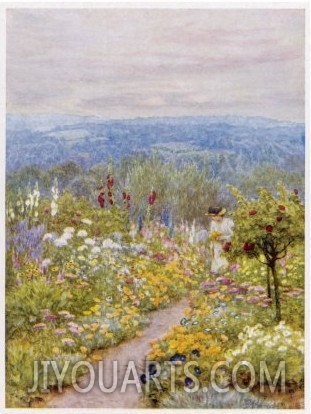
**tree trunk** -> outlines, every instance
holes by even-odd
[[[271,298],[271,290],[270,275],[270,267],[267,267],[267,289],[268,297]]]
[[[275,267],[275,260],[270,266],[273,278],[275,293],[275,297],[276,315],[276,321],[279,322],[281,321],[281,308],[279,292],[279,282],[277,274]]]

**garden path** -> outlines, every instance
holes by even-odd
[[[112,361],[118,361],[118,384],[116,390],[111,393],[106,393],[100,390],[98,383],[98,363],[93,363],[95,375],[95,384],[89,392],[85,393],[80,393],[72,387],[68,387],[64,388],[62,393],[54,392],[46,396],[45,407],[52,408],[137,408],[142,407],[141,399],[142,393],[138,393],[135,384],[128,384],[125,393],[120,392],[127,366],[129,361],[134,361],[136,369],[139,376],[144,370],[144,358],[150,347],[149,341],[153,339],[158,338],[168,332],[170,328],[177,324],[183,316],[183,309],[188,306],[188,302],[185,298],[180,301],[167,308],[154,311],[149,314],[150,322],[149,326],[142,331],[142,336],[131,339],[122,343],[115,347],[105,350],[97,350],[94,354],[98,355],[104,362],[104,369],[106,365],[112,369]],[[108,389],[112,384],[112,376],[104,370],[104,384]],[[87,387],[90,381],[89,375],[85,375],[79,382],[79,387],[83,388]],[[130,379],[133,378],[131,374]]]

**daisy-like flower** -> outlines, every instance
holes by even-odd
[[[90,219],[84,218],[80,221],[85,224],[90,225],[92,224],[92,221]]]
[[[95,245],[95,241],[94,240],[90,238],[86,238],[85,241],[84,241],[86,245],[89,245],[94,246]]]
[[[54,242],[55,246],[58,247],[63,247],[67,245],[67,241],[66,239],[61,237],[61,238],[56,239]]]
[[[74,233],[75,231],[76,230],[72,227],[67,227],[62,231],[65,233]]]
[[[83,238],[87,237],[88,234],[87,233],[85,230],[79,230],[78,234],[77,232],[77,237]]]
[[[51,233],[46,233],[43,237],[43,241],[53,240],[53,234]]]
[[[91,253],[94,254],[99,254],[101,251],[100,247],[96,246],[95,246],[91,249]]]

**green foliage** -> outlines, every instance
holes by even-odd
[[[296,244],[304,240],[304,207],[298,195],[294,192],[288,192],[280,182],[277,189],[279,193],[277,197],[263,188],[258,188],[258,198],[255,200],[246,200],[236,188],[230,187],[232,193],[235,197],[237,201],[237,206],[232,215],[235,223],[235,231],[229,253],[232,260],[237,257],[244,255],[255,259],[269,267],[273,280],[275,293],[276,313],[276,318],[279,322],[281,318],[281,314],[279,292],[279,278],[276,271],[276,263],[287,255],[288,251]],[[268,294],[271,295],[270,276],[267,275]]]

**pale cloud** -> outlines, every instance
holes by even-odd
[[[145,116],[216,115],[232,114],[243,115],[257,115],[286,120],[304,121],[304,10],[212,10],[84,9],[80,10],[32,9],[10,9],[7,18],[7,112],[24,113],[67,113],[118,118]]]

